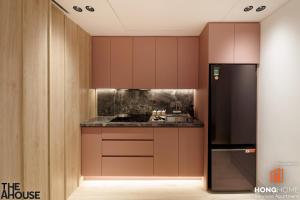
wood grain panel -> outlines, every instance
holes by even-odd
[[[234,62],[237,63],[259,63],[260,59],[260,24],[258,23],[235,23],[235,37]]]
[[[0,156],[1,160],[0,167],[0,178],[1,182],[22,182],[22,105],[22,30],[22,1],[16,0],[0,0],[0,47],[1,51],[0,56],[0,78],[1,82],[0,87],[0,109],[1,113],[0,120]]]
[[[133,88],[155,88],[155,38],[153,37],[135,37],[133,40]]]
[[[90,84],[91,64],[91,38],[88,33],[79,27],[78,28],[78,32],[79,52],[79,80],[80,108],[80,121],[86,120],[89,119],[89,92]]]
[[[102,144],[102,153],[103,155],[112,156],[123,156],[121,155],[130,156],[152,156],[153,154],[153,141],[103,141]]]
[[[82,128],[82,132],[81,139],[82,137],[81,143],[82,147],[81,152],[81,157],[82,157],[81,161],[82,169],[81,167],[82,176],[101,176],[101,159],[102,161],[101,154],[101,129],[99,128]]]
[[[156,40],[156,88],[167,89],[173,89],[177,88],[178,71],[177,66],[177,38],[175,37],[158,37]]]
[[[105,139],[153,139],[153,128],[102,128],[102,138]]]
[[[48,147],[49,143],[48,138],[48,24],[49,0],[27,0],[23,2],[23,145],[24,177],[24,191],[41,191],[41,199],[45,200],[49,199],[49,179],[48,172],[49,168],[48,161]]]
[[[203,147],[204,140],[203,135],[203,129],[201,128],[179,128],[179,176],[203,176],[203,154],[204,156]]]
[[[64,15],[59,9],[52,5],[51,10],[50,38],[50,58],[49,79],[49,114],[50,112],[49,126],[50,162],[50,195],[51,199],[64,200],[65,198],[65,192],[64,188],[65,184],[65,179],[64,150],[64,81],[64,41],[65,43],[64,36]]]
[[[153,174],[153,158],[149,157],[103,157],[102,162],[102,175],[105,176],[152,176]]]
[[[111,87],[114,88],[132,88],[132,76],[133,72],[132,70],[133,48],[133,39],[130,37],[112,37],[111,40]]]
[[[157,176],[178,176],[178,129],[176,128],[154,128],[154,175]]]
[[[234,63],[234,23],[211,23],[207,26],[209,26],[209,50],[208,48],[209,54],[209,63]]]
[[[78,185],[78,181],[79,179],[78,175],[80,172],[80,121],[79,94],[79,58],[78,36],[77,25],[73,23],[69,18],[65,18],[65,160],[66,194],[66,198],[75,190]]]
[[[187,88],[195,89],[193,88],[198,88],[198,78],[199,56],[199,38],[197,37],[178,37],[178,88],[189,89]]]
[[[95,88],[110,88],[111,86],[111,46],[110,37],[93,37],[92,40],[92,87]]]

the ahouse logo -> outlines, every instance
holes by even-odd
[[[1,183],[1,200],[4,199],[40,199],[40,191],[22,191],[21,188],[21,184],[19,183]]]

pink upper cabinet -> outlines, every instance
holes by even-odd
[[[93,37],[92,40],[92,87],[95,88],[109,88],[110,86],[110,38],[108,37]]]
[[[234,63],[234,23],[210,23],[209,26],[209,63]]]
[[[160,37],[156,39],[156,88],[177,88],[177,38],[175,37]]]
[[[153,37],[135,37],[133,43],[133,88],[155,88],[155,38]]]
[[[199,56],[199,41],[198,37],[179,37],[178,40],[178,88],[188,89],[189,88],[198,88],[198,78]]]
[[[235,50],[234,48],[235,56],[235,63],[259,63],[260,57],[260,24],[258,23],[236,23],[235,26]]]
[[[111,37],[111,87],[114,88],[132,88],[132,71],[133,43],[133,39],[130,37]]]

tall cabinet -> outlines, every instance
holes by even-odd
[[[204,123],[204,163],[204,185],[207,189],[208,167],[208,128],[209,88],[209,64],[259,64],[260,58],[260,23],[248,22],[250,23],[208,23],[202,32],[199,38],[200,55],[199,76],[199,89],[195,91],[195,108],[197,117]]]

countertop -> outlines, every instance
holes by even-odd
[[[81,127],[203,127],[203,123],[200,121],[196,119],[193,120],[193,122],[155,122],[150,121],[146,122],[109,122],[115,117],[113,116],[98,116],[100,117],[93,118],[89,120],[81,122]]]

